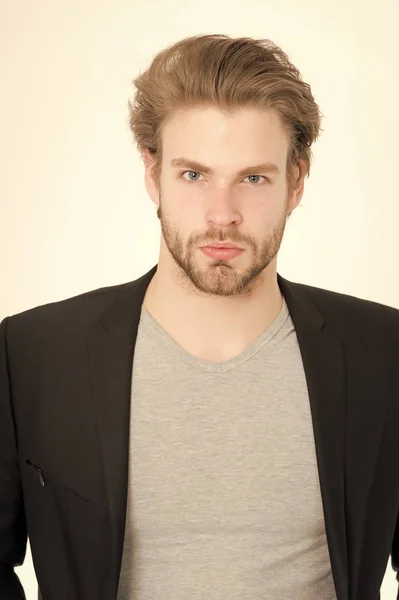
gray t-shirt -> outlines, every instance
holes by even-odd
[[[282,309],[272,324],[241,354],[228,361],[216,363],[196,358],[181,348],[142,306],[133,364],[130,433],[130,455],[127,518],[118,600],[336,600],[325,530],[307,385],[295,329],[284,298]]]

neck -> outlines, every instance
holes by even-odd
[[[176,342],[193,355],[224,360],[239,353],[257,338],[277,317],[282,307],[283,298],[277,282],[276,263],[275,258],[261,274],[251,293],[244,297],[216,297],[200,293],[188,285],[184,285],[176,270],[176,265],[158,263],[157,270],[147,289],[143,304],[150,314],[167,332]]]

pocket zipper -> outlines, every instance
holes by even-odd
[[[41,468],[36,465],[31,461],[28,459],[26,459],[26,463],[33,467],[38,473],[42,487],[44,487],[46,484],[44,478],[45,473]]]

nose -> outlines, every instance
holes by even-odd
[[[220,189],[213,191],[208,200],[207,199],[206,217],[207,223],[212,226],[225,227],[232,225],[239,225],[243,219],[237,201],[230,190],[226,188],[220,188]]]

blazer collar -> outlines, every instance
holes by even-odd
[[[346,389],[345,368],[345,358],[341,339],[313,301],[310,286],[291,282],[277,274],[278,284],[285,299],[294,324],[304,367],[308,389],[327,538],[334,581],[338,600],[348,600],[347,544],[346,537],[344,471]],[[110,510],[114,544],[113,574],[116,586],[119,580],[124,540],[127,500],[131,387],[134,350],[142,305],[147,288],[157,269],[157,265],[148,272],[136,280],[122,286],[116,299],[93,327],[89,337],[89,354],[91,381],[96,414]]]

